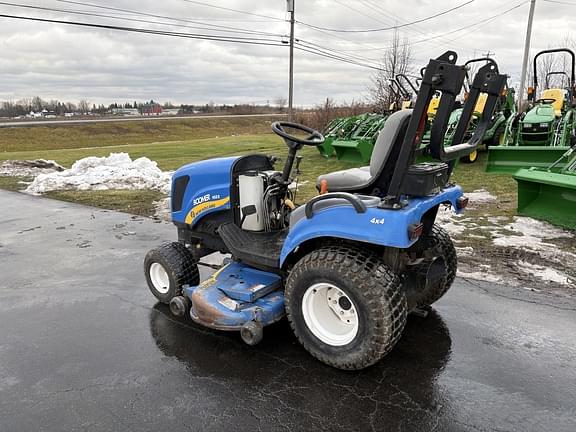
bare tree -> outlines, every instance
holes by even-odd
[[[42,100],[39,96],[35,96],[32,100],[32,110],[34,110],[36,112],[41,112],[46,106],[46,102]]]
[[[398,101],[397,95],[391,90],[390,83],[399,74],[406,74],[411,72],[413,58],[411,45],[406,37],[401,37],[398,29],[396,29],[390,42],[388,47],[385,51],[381,62],[380,69],[374,73],[371,80],[372,82],[370,89],[371,100],[377,111],[382,112],[386,111],[392,103]]]
[[[280,96],[276,98],[275,97],[274,104],[282,113],[286,107],[287,103],[287,98],[283,97],[284,96]]]
[[[82,99],[79,103],[78,105],[78,109],[81,114],[85,114],[89,113],[91,109],[90,107],[90,103],[86,99]]]

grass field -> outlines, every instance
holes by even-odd
[[[270,129],[270,121],[274,116],[270,117],[252,118],[185,119],[154,121],[82,124],[59,126],[60,125],[28,127],[0,128],[0,154],[6,152],[13,152],[114,146],[132,144],[144,144],[158,142],[181,141],[189,139],[213,138],[223,136],[268,133]]]
[[[282,157],[286,156],[286,148],[282,140],[269,132],[271,119],[207,119],[155,122],[138,122],[127,124],[97,124],[93,125],[0,129],[0,160],[51,159],[67,167],[79,159],[89,156],[106,156],[113,152],[127,152],[133,158],[144,156],[156,161],[162,170],[173,170],[189,162],[215,157],[253,153],[273,154]],[[484,157],[474,164],[460,164],[455,171],[455,180],[468,191],[483,188],[498,196],[500,200],[493,213],[500,214],[513,214],[516,203],[516,184],[510,177],[484,174]],[[145,215],[151,214],[152,202],[159,198],[159,194],[146,191],[121,191],[87,192],[65,191],[50,193],[52,197]],[[316,194],[315,179],[321,174],[355,166],[355,164],[323,159],[314,148],[308,147],[303,150],[301,185],[298,199],[299,203]],[[15,190],[22,187],[15,178],[0,178],[0,188]]]

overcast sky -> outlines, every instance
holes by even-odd
[[[84,97],[94,104],[152,99],[177,103],[265,103],[287,94],[288,74],[288,50],[286,46],[243,45],[67,26],[62,24],[31,22],[0,18],[0,100],[16,99],[38,95],[46,99],[54,98],[76,102]],[[12,0],[17,4],[65,10],[61,12],[26,9],[0,4],[0,14],[16,15],[192,33],[258,38],[281,42],[289,32],[285,0],[197,0],[209,5],[246,11],[257,15],[249,15],[181,0],[74,0],[82,4],[72,4],[55,0]],[[416,67],[424,66],[429,58],[437,56],[447,49],[453,49],[465,60],[489,51],[494,53],[502,71],[510,75],[512,86],[519,81],[529,1],[476,0],[455,11],[416,25],[401,28],[402,35],[412,41]],[[301,22],[324,28],[348,30],[374,29],[416,21],[465,3],[471,0],[438,1],[430,0],[296,0],[296,18]],[[340,102],[366,99],[372,70],[296,50],[295,101],[297,105],[314,105],[329,96]],[[318,31],[298,23],[295,36],[302,42],[344,52],[337,55],[354,56],[357,62],[375,65],[391,37],[392,31],[361,33],[338,33],[324,30]],[[559,46],[575,22],[576,0],[537,0],[532,51]],[[178,19],[179,21],[89,7],[89,3]],[[479,21],[488,19],[517,5],[522,5],[511,12],[479,25]],[[115,18],[75,15],[68,11],[78,11],[111,16]],[[171,26],[129,21],[125,18],[176,24]],[[234,33],[237,29],[261,32],[272,35]],[[218,29],[197,28],[214,26],[224,26]]]

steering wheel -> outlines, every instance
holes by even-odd
[[[536,99],[535,103],[552,104],[556,102],[556,99],[552,98],[542,98],[537,100]]]
[[[315,146],[321,145],[325,141],[325,137],[319,132],[314,129],[308,127],[297,123],[282,121],[272,123],[272,131],[284,139],[289,147],[299,147],[304,145]],[[305,139],[294,136],[287,133],[284,128],[291,128],[309,134],[309,136]]]

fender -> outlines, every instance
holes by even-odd
[[[400,210],[381,209],[376,207],[369,207],[365,213],[357,213],[351,205],[344,204],[315,211],[313,217],[309,219],[303,217],[290,229],[283,246],[280,258],[280,266],[282,267],[288,257],[298,246],[311,239],[325,237],[339,238],[397,248],[406,249],[413,245],[417,240],[410,240],[408,230],[409,225],[419,223],[426,212],[437,205],[445,203],[450,204],[456,213],[460,214],[463,210],[458,209],[457,200],[464,195],[460,186],[452,186],[433,196],[411,199],[406,207]]]

